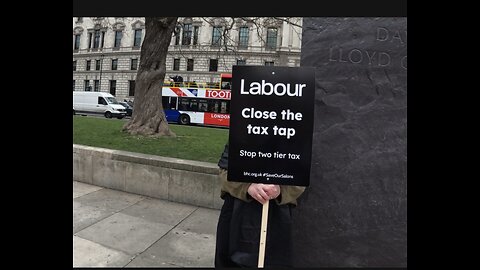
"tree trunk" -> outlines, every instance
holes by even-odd
[[[177,136],[169,128],[162,105],[162,89],[166,71],[166,58],[173,31],[176,25],[178,17],[145,17],[145,37],[141,49],[140,62],[135,84],[135,95],[132,119],[124,125],[123,130],[133,135],[164,136]]]

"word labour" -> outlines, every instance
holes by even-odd
[[[281,82],[274,84],[267,82],[264,79],[260,82],[251,82],[249,88],[250,89],[245,89],[245,80],[241,78],[240,89],[240,94],[245,95],[264,95],[269,96],[273,94],[277,96],[284,96],[286,95],[294,97],[294,96],[301,97],[303,88],[305,88],[307,84],[302,84],[298,83],[293,86],[289,83],[281,83]]]

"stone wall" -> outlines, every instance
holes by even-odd
[[[104,187],[137,194],[165,200],[216,209],[220,209],[223,203],[220,197],[220,181],[218,177],[218,164],[163,157],[87,146],[73,144],[73,180]]]

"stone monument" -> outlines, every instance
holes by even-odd
[[[301,67],[315,67],[315,112],[310,185],[299,200],[299,204],[294,213],[294,261],[296,267],[407,267],[407,17],[383,18],[324,18],[314,17],[303,20]]]

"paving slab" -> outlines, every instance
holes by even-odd
[[[169,231],[173,228],[173,226],[152,222],[141,218],[135,217],[121,213],[117,213],[100,221],[77,233],[77,236],[87,239],[111,248],[125,252],[132,255],[135,255],[144,251]]]
[[[219,210],[210,209],[206,208],[199,208],[178,225],[176,229],[187,231],[191,231],[197,233],[203,234],[207,234],[216,235],[216,229],[220,212]]]
[[[106,210],[117,212],[126,208],[146,198],[145,197],[138,195],[133,194],[115,190],[105,188],[85,195],[74,199],[75,202],[81,203],[81,205],[90,206]]]
[[[75,198],[94,192],[98,190],[103,189],[102,187],[92,185],[76,181],[74,181],[73,184],[73,198]]]
[[[148,198],[137,203],[121,211],[121,213],[145,219],[146,220],[157,223],[175,226],[195,211],[199,207],[172,202],[167,201]]]
[[[168,265],[184,267],[214,267],[215,240],[215,236],[210,234],[204,234],[174,229],[150,247],[138,257],[133,260],[131,264],[138,264],[137,260],[142,260],[146,258],[151,261],[156,262],[156,265]]]
[[[214,267],[214,261],[216,225],[220,211],[215,209],[206,208],[128,193],[74,181],[74,267],[154,267],[165,268],[188,267]]]
[[[73,260],[73,267],[122,267],[128,264],[134,257],[125,253],[109,248],[88,240],[75,236],[73,236],[73,245],[74,249]]]
[[[74,201],[73,220],[73,232],[74,234],[92,225],[105,218],[114,214],[114,211],[108,210],[98,207],[83,205],[81,203]]]
[[[171,264],[154,259],[149,259],[151,258],[144,256],[140,255],[136,257],[124,267],[144,267],[165,268],[183,268],[183,266],[172,264]]]

